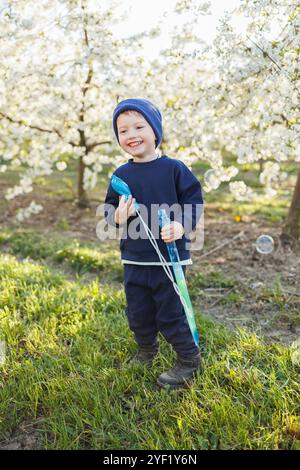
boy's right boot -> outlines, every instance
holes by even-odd
[[[132,365],[137,364],[148,364],[150,365],[157,354],[158,354],[159,350],[159,344],[157,340],[153,343],[148,345],[139,345],[138,351],[136,353],[133,357],[128,363]]]

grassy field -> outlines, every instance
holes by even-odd
[[[76,242],[72,243],[58,238],[45,242],[36,235],[14,235],[2,229],[0,245],[10,249],[0,255],[0,323],[1,339],[6,345],[6,359],[1,366],[0,409],[0,440],[7,443],[22,429],[30,428],[33,435],[32,447],[47,449],[300,449],[299,394],[299,366],[293,363],[292,349],[283,345],[266,343],[255,334],[243,329],[231,331],[197,313],[204,367],[203,373],[197,376],[188,390],[170,392],[156,388],[156,377],[174,361],[174,355],[168,344],[161,340],[161,354],[150,370],[144,366],[128,366],[127,361],[134,352],[135,346],[124,315],[125,300],[122,284],[122,273],[117,253],[108,249],[100,254],[91,247],[80,248]],[[77,274],[68,280],[64,272],[67,265]],[[93,281],[87,282],[86,275],[95,270],[99,274]]]
[[[300,324],[298,298],[284,292],[297,281],[297,272],[288,269],[274,284],[267,284],[267,276],[279,263],[275,257],[267,274],[268,263],[263,260],[253,261],[249,246],[254,232],[252,227],[239,249],[224,250],[213,258],[196,262],[187,279],[198,322],[204,367],[187,390],[169,392],[156,387],[156,377],[174,363],[175,356],[168,344],[161,338],[161,353],[151,369],[144,366],[128,366],[127,361],[135,351],[135,344],[124,313],[125,299],[122,282],[123,274],[117,242],[100,243],[95,238],[95,215],[91,212],[89,219],[77,218],[78,213],[72,205],[76,186],[76,166],[74,161],[65,173],[55,172],[47,179],[39,178],[40,188],[28,196],[48,202],[43,215],[34,216],[32,224],[13,225],[12,218],[18,205],[26,207],[21,201],[1,220],[0,237],[0,448],[77,449],[300,449],[299,362],[295,361],[295,350],[287,344],[269,341],[255,332],[242,327],[231,329],[202,313],[208,289],[223,290],[229,295],[222,295],[218,306],[222,314],[227,308],[230,316],[235,308],[240,316],[252,302],[260,317],[266,316],[268,322],[270,312],[296,331]],[[285,169],[290,175],[289,181],[279,187],[278,197],[247,204],[234,201],[224,182],[216,191],[205,194],[207,220],[217,223],[207,232],[206,249],[212,248],[221,241],[218,228],[227,229],[225,236],[235,234],[235,216],[251,221],[259,219],[270,228],[282,221],[286,215],[296,171],[296,165],[287,164]],[[258,190],[256,165],[245,165],[235,179],[244,179]],[[107,168],[95,190],[88,193],[92,200],[102,202],[108,182]],[[19,169],[0,176],[3,187],[17,183]],[[207,164],[199,161],[193,170],[202,183]],[[264,281],[262,290],[254,291],[250,283],[257,282],[260,274]],[[73,236],[75,228],[79,234],[88,228],[88,236],[83,242]],[[0,203],[0,213],[6,213],[8,204],[2,196]],[[229,262],[240,250],[245,258]],[[224,212],[233,225],[222,225]],[[249,279],[241,275],[250,266]],[[63,199],[69,202],[64,210]]]

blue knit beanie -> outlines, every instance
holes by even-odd
[[[156,138],[155,143],[155,149],[161,142],[163,133],[162,128],[162,116],[158,108],[149,101],[145,99],[127,99],[120,102],[115,109],[113,113],[113,126],[115,134],[119,144],[120,144],[118,135],[117,124],[117,118],[120,114],[126,110],[134,110],[140,112],[144,117],[152,128],[154,132]]]

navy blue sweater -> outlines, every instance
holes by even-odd
[[[158,207],[165,208],[170,220],[180,222],[185,228],[185,233],[181,239],[176,240],[176,244],[179,254],[180,260],[189,260],[190,256],[189,246],[190,240],[188,235],[195,227],[203,210],[202,188],[199,181],[182,161],[163,155],[157,159],[143,163],[137,163],[130,159],[115,170],[114,174],[127,183],[136,202],[141,205],[141,215],[154,234],[159,248],[165,259],[170,261],[165,242],[161,239],[157,213]],[[121,259],[135,263],[148,262],[160,262],[158,255],[151,244],[137,215],[131,216],[124,225],[120,226],[114,222],[115,211],[119,204],[120,195],[114,191],[110,182],[106,195],[104,213],[106,221],[113,226],[127,228],[124,236],[124,230],[120,241]],[[130,229],[131,223],[140,233],[140,237],[131,236]]]

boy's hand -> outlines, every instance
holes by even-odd
[[[164,226],[161,231],[161,236],[163,240],[167,243],[169,243],[181,238],[183,238],[182,237],[184,233],[184,227],[178,222],[171,222],[173,223]]]
[[[130,216],[134,215],[135,213],[135,209],[134,205],[135,199],[131,197],[133,196],[131,194],[126,202],[125,197],[124,195],[120,197],[119,201],[119,205],[115,212],[115,222],[120,225],[124,224]]]

